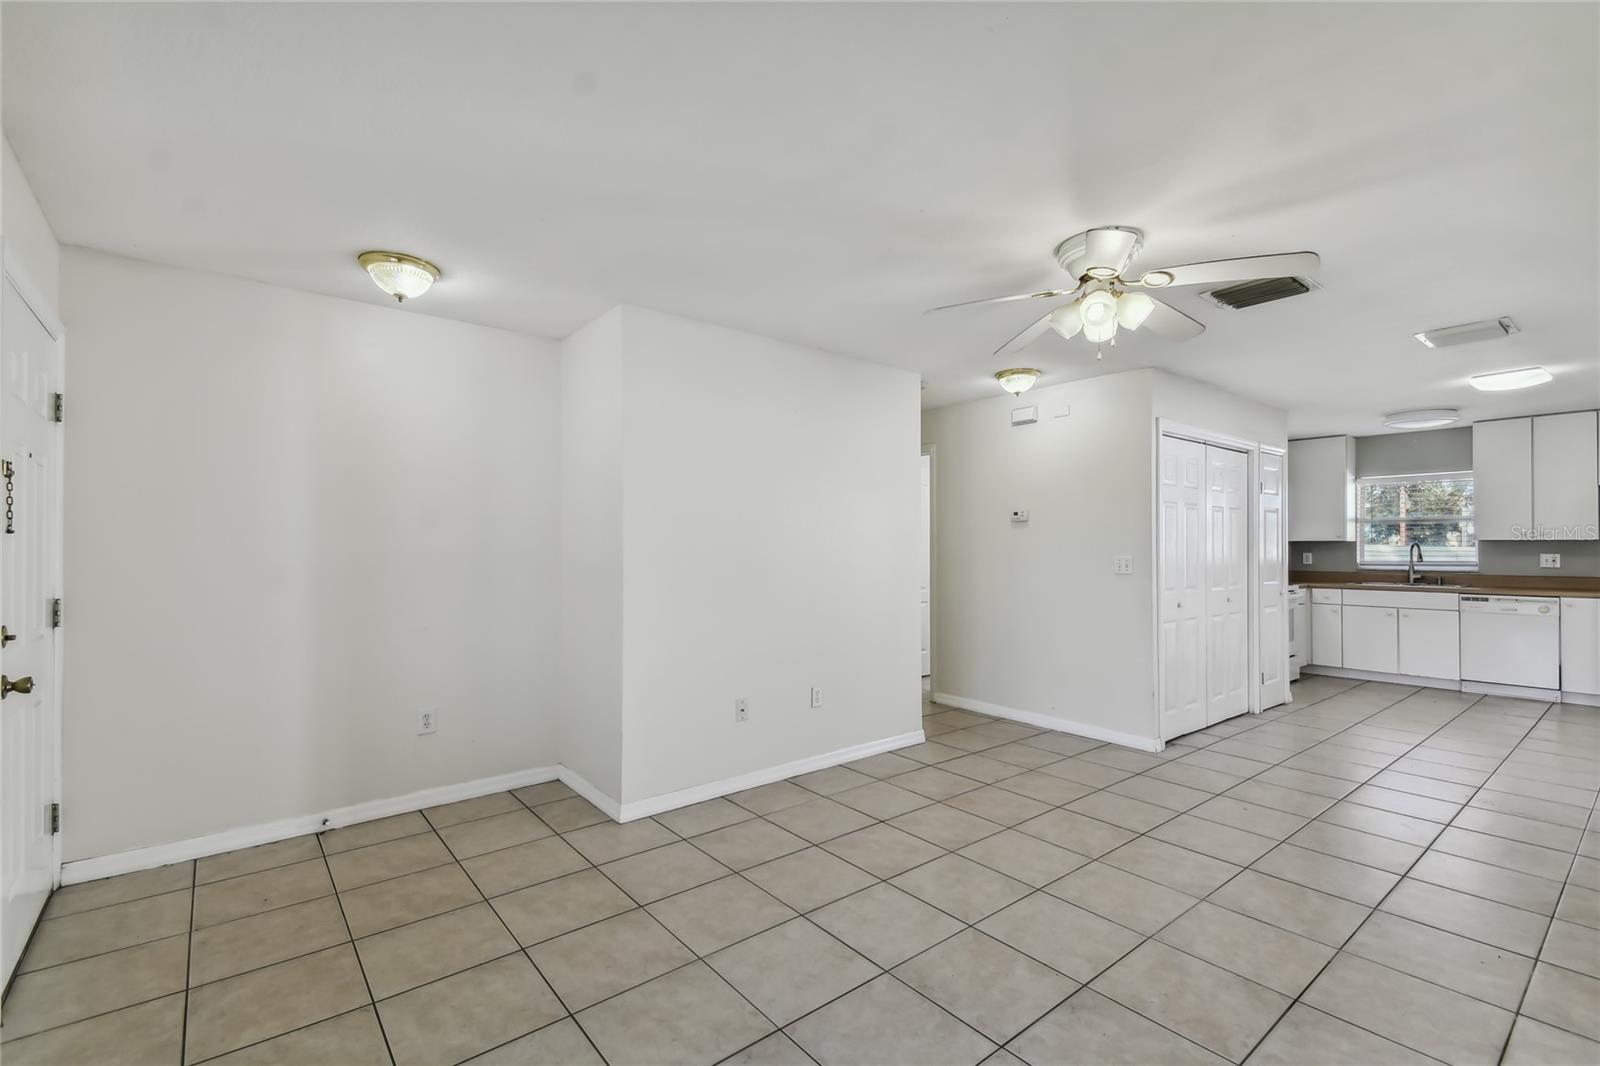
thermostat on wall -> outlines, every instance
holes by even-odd
[[[1011,511],[1011,521],[1018,524],[1027,523],[1029,519],[1029,513],[1025,508]]]

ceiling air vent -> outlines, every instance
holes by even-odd
[[[1315,285],[1306,279],[1295,277],[1280,277],[1253,280],[1214,289],[1200,294],[1219,306],[1232,309],[1242,309],[1308,293]]]

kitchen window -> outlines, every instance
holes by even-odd
[[[1427,569],[1475,569],[1479,561],[1473,517],[1473,474],[1464,472],[1369,477],[1357,479],[1357,562],[1362,567],[1403,568],[1408,565],[1411,542],[1419,542]]]

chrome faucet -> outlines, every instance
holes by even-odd
[[[1416,569],[1417,565],[1424,561],[1420,540],[1414,540],[1410,543],[1408,567],[1408,579],[1407,584],[1414,584],[1420,581]],[[1424,576],[1421,580],[1426,581]]]

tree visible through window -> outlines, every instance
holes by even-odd
[[[1358,564],[1364,566],[1406,566],[1412,542],[1420,542],[1427,567],[1475,568],[1478,558],[1473,516],[1473,478],[1470,472],[1361,478],[1357,481]]]

